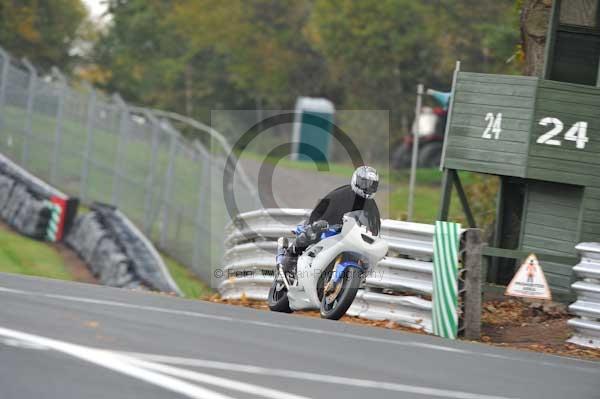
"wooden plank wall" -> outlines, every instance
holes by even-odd
[[[583,186],[584,188],[580,242],[587,241],[600,241],[600,89],[573,84],[553,82],[542,80],[539,85],[535,121],[532,131],[527,176],[529,178]],[[560,119],[564,125],[563,132],[554,138],[561,141],[561,146],[556,146],[537,143],[538,137],[550,129],[537,123],[544,117],[552,117]],[[581,121],[588,122],[587,135],[588,141],[583,149],[576,148],[576,142],[565,140],[564,135],[575,123]]]
[[[575,245],[579,244],[580,234],[580,226],[581,206],[584,187],[537,181],[529,181],[527,185],[526,203],[524,207],[522,232],[521,237],[521,249],[537,253],[544,253],[562,256],[576,256]],[[560,294],[569,294],[572,278],[572,265],[557,264],[545,261],[541,263],[548,281],[552,288],[553,292]]]
[[[565,255],[576,255],[574,247],[578,242],[591,241],[600,242],[600,90],[593,87],[554,81],[540,80],[538,88],[535,114],[530,143],[526,178],[556,183],[531,182],[529,186],[528,198],[524,214],[524,231],[522,235],[522,249],[544,249],[548,252]],[[572,265],[544,264],[544,269],[548,271],[550,284],[559,292],[567,292],[572,279],[571,272]],[[543,126],[538,123],[546,117],[556,118],[563,123],[563,130],[552,139],[560,140],[560,145],[551,145],[538,142],[539,137],[550,130],[554,126]],[[565,139],[565,135],[574,124],[582,121],[587,123],[586,135],[588,140],[584,148],[577,148],[576,142]]]
[[[445,161],[445,167],[455,169],[502,175],[524,177],[526,169],[527,148],[538,78],[532,77],[494,75],[460,72],[457,77],[453,110],[451,117]],[[482,137],[487,125],[486,116],[489,112],[495,116],[502,113],[502,131],[498,140]]]
[[[596,187],[587,187],[584,194],[583,209],[583,217],[581,235],[580,241],[584,242],[600,242],[600,188]]]

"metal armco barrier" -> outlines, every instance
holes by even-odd
[[[573,269],[574,273],[580,280],[571,285],[572,290],[577,294],[577,300],[569,306],[570,313],[578,317],[568,321],[568,325],[574,328],[577,333],[567,341],[575,344],[595,348],[600,348],[600,243],[581,243],[575,247],[581,255],[581,261]]]
[[[433,289],[432,277],[433,269],[432,261],[434,225],[387,220],[382,221],[381,236],[389,242],[389,251],[386,257],[378,263],[366,280],[364,289],[360,290],[353,304],[347,314],[373,320],[390,320],[400,324],[423,329],[428,332],[432,332],[432,303],[430,299]],[[281,236],[293,237],[292,229],[309,215],[309,211],[301,209],[263,209],[240,214],[226,229],[225,245],[227,249],[222,263],[224,278],[219,287],[219,292],[224,299],[235,299],[244,296],[251,299],[266,300],[272,282],[275,265],[276,239]]]
[[[276,241],[279,237],[284,236],[293,237],[292,230],[304,219],[308,218],[311,210],[302,209],[279,208],[275,209],[261,209],[243,213],[234,219],[225,229],[225,244],[226,248],[230,248],[241,243],[247,242],[271,240]]]

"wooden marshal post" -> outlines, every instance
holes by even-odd
[[[492,261],[487,277],[488,282],[506,284],[514,274],[516,263],[534,252],[543,264],[547,281],[557,299],[570,300],[571,269],[578,262],[575,244],[588,241],[600,242],[600,86],[599,60],[600,56],[600,1],[586,1],[587,12],[578,12],[581,2],[563,0],[554,2],[548,35],[544,76],[518,76],[483,74],[464,71],[465,66],[455,71],[442,165],[444,178],[439,220],[447,220],[452,188],[456,187],[471,227],[474,221],[457,171],[469,171],[499,176],[500,182],[497,204],[495,238],[484,251],[484,256],[501,259]]]

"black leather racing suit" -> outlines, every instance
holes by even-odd
[[[311,244],[319,240],[322,230],[326,229],[327,225],[341,225],[343,221],[343,217],[346,213],[359,210],[364,210],[367,218],[369,227],[374,234],[378,234],[380,229],[380,213],[378,207],[373,199],[366,199],[356,194],[352,189],[350,185],[345,185],[335,189],[329,193],[319,201],[311,213],[305,227],[305,232],[298,235],[293,243],[289,246],[283,262],[284,270],[289,271],[295,267],[298,256]]]
[[[333,190],[320,200],[310,215],[308,222],[309,225],[316,221],[324,220],[330,225],[337,225],[342,223],[343,215],[349,212],[360,210],[364,210],[369,221],[369,226],[373,227],[373,233],[378,234],[380,226],[380,213],[374,199],[366,199],[356,194],[352,189],[350,185],[345,185]]]

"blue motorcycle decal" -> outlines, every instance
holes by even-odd
[[[304,232],[305,232],[306,226],[300,224],[296,226],[296,227],[293,231],[293,233],[297,236]]]
[[[333,280],[336,284],[337,283],[342,279],[345,272],[348,268],[353,268],[357,269],[362,272],[366,271],[366,267],[360,265],[358,262],[349,260],[340,263],[337,265],[335,275]]]
[[[321,240],[337,235],[341,232],[339,230],[330,228],[321,233]]]

